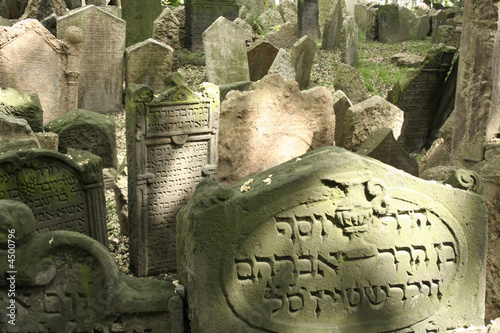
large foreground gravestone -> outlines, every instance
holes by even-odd
[[[105,202],[101,159],[93,154],[83,151],[69,150],[67,156],[51,150],[39,149],[26,149],[28,150],[10,151],[0,156],[0,199],[9,199],[26,203],[32,210],[36,219],[36,228],[38,232],[43,233],[56,230],[66,230],[79,232],[92,237],[107,246],[108,242],[107,236]]]
[[[483,324],[485,285],[486,213],[482,196],[473,192],[473,185],[467,191],[419,179],[372,159],[359,156],[336,147],[324,147],[227,187],[206,179],[198,186],[191,200],[178,214],[179,281],[186,286],[191,332],[444,332],[451,327]]]
[[[210,99],[200,99],[184,85],[182,78],[177,72],[168,76],[165,81],[165,88],[153,100],[153,92],[149,87],[142,85],[132,85],[128,88],[126,100],[128,186],[130,236],[130,256],[132,271],[141,276],[176,270],[175,217],[178,211],[187,201],[197,183],[205,176],[216,177],[217,161],[217,139],[218,113],[212,110]]]
[[[76,26],[82,29],[84,38],[82,43],[80,65],[80,73],[78,91],[78,107],[84,109],[102,113],[112,112],[120,110],[122,102],[123,63],[125,47],[125,36],[126,22],[99,7],[91,5],[70,11],[65,15],[57,18],[57,32],[59,39],[63,35],[68,26]]]
[[[22,20],[10,28],[0,26],[0,88],[14,88],[22,94],[38,94],[43,111],[43,122],[47,123],[76,107],[76,102],[78,87],[80,49],[83,37],[82,32],[79,28],[67,26],[62,30],[64,42],[56,38],[36,20]]]
[[[236,24],[223,17],[219,17],[203,34],[203,42],[206,59],[206,68],[208,81],[217,85],[221,85],[250,80],[249,68],[245,40],[243,36],[243,30]]]
[[[0,306],[5,310],[0,320],[0,331],[5,333],[26,332],[157,332],[184,333],[183,310],[183,303],[172,282],[133,278],[122,273],[105,247],[89,237],[74,232],[58,231],[38,235],[35,230],[35,217],[28,207],[22,203],[10,200],[0,200],[0,259],[0,275],[5,277],[0,283]],[[7,261],[8,253],[12,253],[15,244],[15,260]]]

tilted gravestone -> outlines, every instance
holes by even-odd
[[[3,262],[0,266],[0,274],[6,278],[0,285],[0,306],[5,309],[3,317],[0,321],[0,331],[5,333],[26,332],[159,332],[184,333],[183,303],[172,282],[134,278],[122,273],[106,248],[93,239],[77,233],[65,231],[57,231],[41,234],[35,231],[35,216],[25,204],[11,200],[0,200],[0,233],[3,237],[0,241],[0,251]],[[8,261],[6,256],[14,251],[15,257]]]
[[[170,46],[173,50],[172,63],[172,69],[176,69],[179,67],[178,60],[178,52],[183,46],[180,42],[180,28],[181,24],[171,9],[167,7],[163,11],[153,23],[153,39]]]
[[[474,184],[457,184],[464,190],[422,180],[373,159],[360,156],[336,147],[324,147],[243,180],[231,186],[223,186],[207,180],[200,184],[189,203],[178,214],[179,278],[188,291],[189,317],[192,332],[392,332],[444,332],[448,329],[466,324],[483,325],[484,319],[486,233],[487,223],[483,197],[474,192]]]
[[[31,148],[41,148],[40,144],[36,136],[25,119],[10,116],[0,112],[0,154],[12,150]]]
[[[83,37],[82,33],[78,28],[67,26],[62,31],[65,35],[64,42],[56,38],[36,20],[22,20],[10,28],[0,27],[0,88],[14,88],[22,94],[38,94],[43,111],[43,122],[46,123],[60,116],[76,107],[76,100],[78,88],[78,62],[81,44]]]
[[[353,16],[347,16],[344,20],[342,25],[341,34],[341,47],[340,45],[341,53],[341,61],[346,64],[351,66],[355,66],[358,61],[358,26],[356,22],[356,18]]]
[[[426,38],[431,30],[430,19],[429,15],[425,14],[414,19],[410,22],[410,36],[414,39],[422,40]]]
[[[27,121],[33,132],[43,132],[43,112],[38,95],[35,93],[29,95],[20,93],[16,90],[12,88],[2,89],[0,87],[0,113],[24,119]]]
[[[444,45],[430,51],[421,67],[410,73],[407,77],[400,80],[389,93],[386,99],[404,111],[404,122],[401,134],[398,140],[408,152],[415,152],[419,150],[423,147],[428,132],[434,121],[435,114],[446,78],[452,63],[453,57],[456,51],[454,47],[445,46]]]
[[[81,50],[79,86],[78,93],[78,108],[90,110],[101,113],[113,112],[121,110],[123,84],[123,63],[125,47],[125,36],[126,22],[99,7],[92,5],[70,11],[65,15],[57,18],[57,33],[59,38],[69,26],[76,26],[82,29],[84,37]]]
[[[82,109],[78,109],[70,112],[61,117],[56,119],[45,126],[45,130],[58,134],[59,140],[59,152],[66,154],[69,148],[88,151],[102,158],[102,163],[104,168],[118,168],[116,139],[115,130],[115,123],[113,119],[102,114]]]
[[[307,36],[303,36],[292,46],[290,51],[291,61],[294,67],[296,75],[295,79],[298,83],[300,89],[304,89],[309,85],[313,62],[314,62],[314,57],[316,53],[316,43],[312,39]]]
[[[247,53],[250,76],[250,81],[257,81],[263,78],[267,74],[275,59],[279,51],[276,47],[271,44],[267,42],[263,41],[252,47]]]
[[[419,167],[415,158],[410,156],[396,140],[394,137],[392,129],[386,128],[380,128],[371,134],[361,145],[356,152],[358,154],[371,157],[415,176],[419,176]]]
[[[346,8],[345,0],[337,0],[332,3],[331,9],[325,23],[325,26],[323,31],[322,48],[325,50],[330,50],[334,51],[339,49],[341,45],[341,31],[344,18],[345,6]]]
[[[307,36],[317,43],[320,38],[319,19],[319,13],[318,0],[304,0],[297,3],[298,13],[298,37]]]
[[[205,176],[216,177],[217,163],[217,139],[218,113],[211,109],[211,100],[198,98],[184,83],[182,78],[177,72],[168,76],[165,81],[165,88],[153,100],[153,92],[149,87],[142,85],[130,85],[127,91],[126,103],[129,222],[131,268],[138,276],[143,276],[176,270],[175,217],[178,211],[187,201],[197,183]]]
[[[222,85],[242,81],[249,81],[250,77],[248,63],[245,41],[243,37],[243,30],[238,26],[224,17],[219,17],[203,34],[203,42],[206,61],[206,68],[208,81],[218,85]]]
[[[171,73],[172,69],[174,51],[172,47],[164,43],[155,40],[150,38],[146,40],[128,47],[125,52],[125,81],[127,86],[132,83],[148,85],[154,91],[159,91],[163,86],[163,82],[166,76]]]
[[[194,52],[204,51],[202,34],[207,29],[221,16],[226,18],[231,21],[238,17],[239,9],[237,1],[233,0],[217,0],[213,1],[209,0],[188,0],[185,2],[186,18],[186,28],[185,47]]]
[[[11,151],[0,156],[0,199],[9,199],[23,202],[31,208],[36,218],[36,229],[42,233],[57,230],[68,230],[82,233],[91,237],[107,246],[108,242],[107,234],[105,202],[101,159],[93,154],[83,151],[69,150],[67,155],[61,154],[52,150],[38,149],[28,149],[30,150]]]

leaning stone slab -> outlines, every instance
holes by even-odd
[[[217,177],[217,145],[218,111],[211,108],[212,99],[200,98],[185,85],[182,77],[177,73],[172,73],[165,80],[165,87],[153,98],[153,91],[145,85],[132,85],[127,89],[126,106],[126,120],[129,216],[130,252],[131,270],[139,276],[152,275],[176,270],[176,236],[175,217],[178,211],[188,200],[197,183],[204,177]]]
[[[361,145],[356,152],[358,154],[371,157],[415,176],[419,176],[419,166],[415,158],[410,156],[399,143],[395,139],[391,129],[387,128],[381,128],[372,133]]]
[[[187,288],[188,313],[192,332],[354,332],[445,332],[448,327],[483,324],[485,287],[486,213],[482,197],[471,190],[464,190],[422,180],[373,159],[360,156],[335,147],[324,147],[243,180],[231,186],[224,186],[206,180],[198,186],[191,200],[178,214],[179,279]]]
[[[354,104],[359,103],[369,98],[369,94],[367,88],[366,88],[364,79],[360,71],[353,67],[347,64],[339,63],[335,74],[334,83],[334,87],[339,90],[342,90],[352,102]]]
[[[340,49],[341,43],[341,31],[344,19],[346,9],[346,5],[345,0],[335,0],[331,5],[330,11],[326,19],[324,28],[323,33],[322,45],[322,49],[326,50],[330,50],[334,51]]]
[[[380,96],[374,96],[364,101],[354,105],[348,109],[344,117],[341,139],[337,143],[337,145],[352,151],[357,150],[362,143],[372,134],[378,129],[386,127],[391,129],[396,139],[400,136],[401,130],[403,123],[403,111]]]
[[[179,67],[178,58],[178,52],[183,46],[180,40],[180,31],[181,23],[171,9],[167,7],[162,12],[154,22],[153,25],[153,39],[170,46],[173,50],[172,60],[171,61],[172,65],[172,69],[176,69]]]
[[[40,148],[40,143],[25,119],[13,117],[0,112],[0,153],[3,153],[12,150],[31,148]]]
[[[292,47],[290,53],[291,61],[294,67],[296,75],[295,79],[298,83],[300,89],[304,89],[309,85],[312,67],[316,50],[316,43],[312,39],[307,36],[302,36]]]
[[[0,113],[24,119],[27,121],[33,132],[43,132],[43,111],[37,94],[22,94],[13,88],[1,89],[0,87]]]
[[[70,112],[46,125],[45,130],[58,134],[59,138],[59,151],[64,154],[71,148],[88,151],[102,158],[104,168],[118,168],[115,128],[115,124],[113,119],[105,115],[90,111],[81,109],[77,109]]]
[[[301,92],[296,82],[284,80],[279,74],[272,74],[253,84],[250,91],[245,92],[231,91],[221,105],[219,144],[219,180],[226,183],[233,183],[256,173],[301,155],[311,149],[315,149],[325,145],[332,145],[334,141],[335,117],[333,109],[332,96],[329,90],[324,87],[317,87]]]
[[[174,285],[170,281],[147,280],[127,276],[121,272],[105,247],[87,236],[67,231],[57,231],[41,234],[35,232],[36,223],[34,214],[24,203],[10,200],[0,200],[0,255],[4,261],[0,264],[0,275],[14,279],[0,281],[0,305],[3,309],[14,308],[12,317],[10,310],[3,311],[8,315],[2,319],[1,330],[6,333],[23,332],[137,332],[138,331],[184,333],[182,299],[176,292]],[[7,256],[13,244],[15,240],[15,261],[7,262]],[[7,297],[14,284],[15,296]]]
[[[106,223],[106,216],[101,159],[93,154],[83,151],[69,150],[67,156],[52,150],[40,149],[26,149],[28,150],[12,151],[0,155],[0,199],[8,199],[23,202],[31,208],[36,218],[36,230],[42,233],[57,230],[66,230],[78,232],[89,236],[107,246],[108,242]]]
[[[268,71],[268,74],[275,74],[277,73],[281,75],[283,79],[290,81],[294,81],[296,76],[296,72],[294,67],[291,61],[291,57],[289,53],[285,49],[281,48],[277,54],[271,66]]]
[[[343,126],[346,112],[353,105],[347,96],[346,96],[342,90],[338,90],[333,93],[333,104],[335,115],[335,142],[337,143],[341,141],[342,135]]]
[[[298,37],[308,36],[310,38],[317,43],[321,36],[319,24],[319,5],[318,0],[304,0],[297,3],[298,21]]]
[[[203,34],[203,42],[206,61],[206,68],[208,81],[217,85],[222,85],[242,81],[250,81],[248,62],[245,41],[243,37],[243,30],[238,26],[224,17],[219,17]]]
[[[275,59],[279,51],[276,47],[265,41],[263,41],[250,48],[247,53],[249,69],[250,77],[250,81],[257,81],[263,78],[267,74]]]
[[[340,39],[341,41],[340,45],[341,55],[341,61],[346,64],[351,66],[355,66],[358,61],[358,26],[356,22],[356,18],[353,16],[347,16],[344,20],[342,26]]]

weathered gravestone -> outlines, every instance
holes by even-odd
[[[233,183],[251,175],[303,154],[309,150],[326,145],[332,145],[334,141],[335,117],[333,110],[332,96],[329,90],[324,87],[317,87],[301,92],[296,82],[283,79],[279,74],[272,74],[253,84],[250,91],[244,92],[231,91],[227,96],[221,106],[219,141],[219,180],[228,183]]]
[[[369,93],[365,85],[364,79],[360,71],[353,67],[347,64],[339,63],[335,74],[334,83],[335,88],[343,91],[352,102],[353,104],[357,104],[369,98]]]
[[[0,26],[0,88],[13,88],[23,94],[38,94],[43,111],[43,122],[46,123],[60,116],[74,108],[78,89],[78,62],[81,43],[83,38],[82,33],[78,28],[67,26],[61,31],[64,35],[64,42],[57,39],[36,20],[22,20],[10,28]]]
[[[335,145],[338,145],[342,137],[342,133],[345,116],[349,108],[353,105],[349,99],[342,90],[338,90],[333,93],[333,106],[335,114]]]
[[[271,66],[268,71],[268,74],[272,74],[279,73],[283,79],[290,81],[294,81],[296,74],[295,69],[291,61],[291,57],[289,53],[285,49],[281,48],[277,54]]]
[[[344,19],[340,35],[341,43],[340,47],[341,51],[341,61],[346,64],[351,66],[355,66],[358,61],[358,26],[356,22],[356,18],[352,16],[348,16]]]
[[[429,34],[431,30],[430,19],[429,15],[425,14],[414,19],[409,23],[411,23],[410,28],[410,36],[414,39],[422,40],[426,38]]]
[[[410,38],[410,21],[414,14],[407,8],[403,6],[399,7],[399,30],[400,40],[402,41],[411,39]]]
[[[125,47],[125,21],[111,14],[99,7],[92,5],[70,11],[65,15],[57,18],[57,33],[59,38],[69,26],[76,26],[82,29],[84,37],[82,44],[80,64],[80,73],[78,91],[78,108],[90,110],[101,113],[113,112],[121,109],[123,84],[123,62]]]
[[[278,48],[288,48],[298,41],[297,34],[297,24],[289,22],[286,22],[282,27],[277,30],[273,30],[269,32],[264,38],[273,45]]]
[[[128,47],[125,52],[125,81],[127,86],[132,83],[148,85],[154,91],[159,91],[163,86],[163,82],[166,76],[171,73],[172,69],[174,51],[172,47],[164,43],[155,40],[150,38],[146,40]]]
[[[439,10],[434,13],[434,14],[430,15],[432,26],[432,42],[436,44],[437,40],[438,30],[441,25],[443,25],[447,24],[448,17],[447,16],[446,12],[443,10]]]
[[[115,130],[115,123],[113,119],[104,115],[86,110],[78,109],[70,112],[46,125],[44,130],[59,134],[59,152],[66,154],[69,148],[88,151],[102,158],[102,163],[104,168],[118,168],[116,139]]]
[[[188,291],[189,316],[192,332],[391,332],[444,332],[451,327],[483,324],[485,287],[486,213],[482,197],[473,191],[473,185],[466,191],[419,179],[373,159],[360,156],[336,147],[324,147],[253,176],[231,186],[224,186],[206,180],[198,186],[191,200],[178,214],[179,278]]]
[[[121,6],[123,19],[127,22],[126,27],[126,47],[140,42],[152,36],[154,20],[162,13],[162,6],[160,1],[153,0],[129,1],[125,0]]]
[[[319,18],[319,13],[318,0],[303,0],[297,2],[298,14],[298,37],[308,36],[310,38],[316,43],[320,39]]]
[[[153,91],[145,85],[129,85],[126,99],[127,147],[130,253],[131,267],[135,274],[143,276],[176,270],[175,217],[178,211],[187,201],[197,183],[205,176],[216,177],[217,165],[217,139],[218,113],[211,109],[211,101],[207,99],[200,99],[188,88],[184,85],[182,78],[177,72],[168,76],[165,81],[165,88],[153,100]]]
[[[378,22],[378,38],[380,42],[387,43],[393,43],[402,41],[400,30],[400,26],[399,9],[397,5],[393,4],[380,6],[377,12]]]
[[[153,27],[153,38],[165,44],[169,45],[173,50],[172,63],[172,69],[176,69],[179,67],[178,60],[178,52],[181,48],[183,46],[180,42],[180,28],[181,24],[170,8],[166,7],[163,11],[154,22]],[[152,85],[151,87],[156,90]],[[147,85],[147,83],[143,83]]]
[[[341,44],[341,31],[344,18],[345,8],[345,0],[335,0],[332,4],[329,14],[326,20],[325,25],[323,32],[322,49],[326,50],[330,50],[334,51],[339,49]]]
[[[370,7],[367,11],[366,36],[366,40],[369,41],[373,41],[378,40],[379,36],[378,23],[378,8],[376,7]]]
[[[12,88],[2,89],[0,87],[0,113],[16,117],[25,119],[34,132],[43,132],[43,111],[37,94],[21,94],[16,90]]]
[[[9,199],[23,202],[31,208],[36,218],[36,229],[42,233],[57,230],[68,230],[83,233],[93,238],[107,246],[108,242],[107,235],[105,203],[101,159],[93,154],[83,151],[69,150],[67,156],[51,150],[39,149],[11,151],[0,156],[0,199]]]
[[[12,150],[31,148],[40,148],[40,143],[25,119],[13,117],[0,112],[0,153],[3,153]]]
[[[239,9],[237,1],[233,0],[216,0],[212,1],[206,0],[188,0],[185,2],[186,16],[186,32],[185,47],[194,52],[202,51],[204,50],[202,34],[207,29],[221,16],[226,18],[231,21],[238,17]]]
[[[20,18],[21,20],[29,18],[34,19],[41,21],[50,16],[54,14],[58,16],[62,15],[68,11],[64,0],[29,0],[25,10],[23,14]]]
[[[312,39],[307,36],[303,36],[293,45],[290,51],[291,61],[294,67],[296,74],[295,79],[298,83],[300,89],[304,89],[309,85],[313,62],[314,62],[314,57],[316,53],[316,43]]]
[[[3,261],[0,265],[0,275],[11,278],[0,281],[0,306],[5,310],[0,322],[0,331],[7,333],[24,332],[161,332],[180,333],[184,332],[183,315],[183,303],[172,282],[133,278],[122,273],[106,248],[93,239],[77,233],[65,231],[56,231],[43,234],[35,233],[35,217],[28,207],[22,203],[10,200],[0,200],[0,255]],[[13,249],[15,244],[15,259],[8,262],[7,257]]]
[[[263,41],[249,49],[247,54],[250,76],[250,81],[257,81],[263,78],[267,74],[275,59],[279,51],[276,47],[271,44],[267,42]]]
[[[404,122],[401,134],[398,140],[408,152],[415,152],[420,150],[423,146],[430,127],[434,121],[435,111],[437,107],[447,75],[452,64],[453,56],[456,51],[455,47],[441,46],[430,51],[420,68],[413,71],[407,77],[400,80],[389,93],[386,99],[404,111]]]
[[[250,78],[249,73],[248,61],[245,42],[242,29],[234,23],[223,17],[219,17],[203,34],[203,42],[206,61],[206,68],[208,81],[218,85],[222,85],[242,81],[249,81]]]
[[[368,8],[365,4],[361,3],[356,3],[354,7],[354,15],[356,18],[358,24],[359,30],[364,31],[366,31],[367,23]]]
[[[415,158],[410,156],[396,140],[391,129],[387,128],[380,128],[373,132],[361,145],[356,152],[358,154],[371,157],[415,176],[419,176],[419,167]]]
[[[396,139],[400,136],[403,123],[403,111],[380,96],[374,96],[354,105],[348,109],[344,116],[340,139],[336,143],[337,145],[355,152],[365,140],[378,129],[386,127],[392,129]]]

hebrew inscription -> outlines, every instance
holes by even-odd
[[[385,327],[393,325],[393,329],[400,329],[425,319],[447,305],[450,294],[448,287],[461,269],[461,250],[459,236],[451,226],[455,221],[445,219],[428,207],[420,207],[388,196],[386,184],[368,175],[330,184],[334,196],[330,199],[301,205],[270,218],[238,250],[226,285],[227,299],[239,317],[249,324],[273,331],[309,327],[321,331],[334,324],[338,326],[362,316],[367,323],[376,326],[381,314],[393,313],[397,317],[412,309],[411,323],[395,320],[393,324],[384,323]]]

